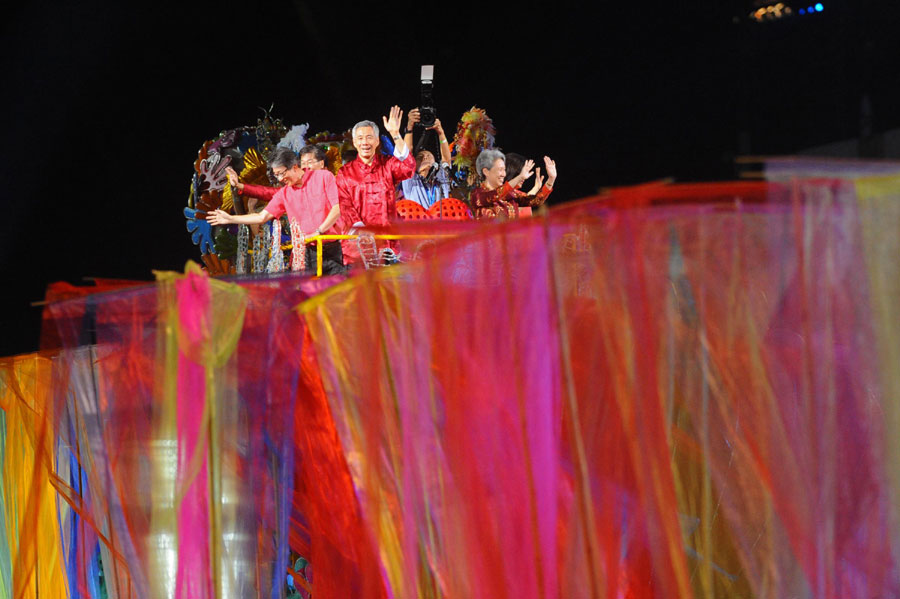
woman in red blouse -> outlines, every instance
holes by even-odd
[[[492,219],[517,218],[519,203],[535,207],[543,204],[552,190],[557,174],[555,162],[545,155],[544,159],[547,176],[547,184],[540,185],[542,178],[538,169],[536,188],[541,188],[534,195],[527,194],[518,189],[532,174],[534,161],[526,160],[519,173],[514,177],[505,182],[506,176],[505,154],[497,150],[483,150],[476,160],[476,168],[482,179],[481,185],[472,192],[470,196],[475,219]]]

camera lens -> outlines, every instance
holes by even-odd
[[[420,115],[421,123],[426,128],[434,125],[436,116],[436,112],[434,107],[433,92],[433,84],[429,81],[422,81],[421,90]]]
[[[436,116],[435,109],[432,107],[421,107],[420,110],[420,121],[423,127],[430,127],[434,125]]]

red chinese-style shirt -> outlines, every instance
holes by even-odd
[[[395,156],[386,156],[377,152],[369,166],[359,158],[343,166],[336,177],[342,219],[346,230],[358,221],[369,226],[382,226],[387,225],[396,218],[396,206],[395,189],[399,183],[412,177],[415,172],[415,159],[407,149],[405,158],[400,159]]]
[[[530,196],[505,182],[502,186],[494,190],[489,190],[481,186],[472,191],[470,198],[475,219],[518,218],[518,208],[519,204],[534,207],[543,205],[553,189],[544,184],[535,196]]]

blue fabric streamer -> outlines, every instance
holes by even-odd
[[[91,599],[100,599],[104,596],[101,590],[100,579],[102,575],[102,567],[100,561],[100,545],[97,541],[89,566],[88,577],[89,588]]]

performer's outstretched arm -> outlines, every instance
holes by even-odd
[[[240,224],[249,225],[259,225],[271,220],[275,217],[264,209],[262,212],[243,215],[232,215],[220,209],[217,209],[213,212],[207,214],[206,221],[212,225]]]

